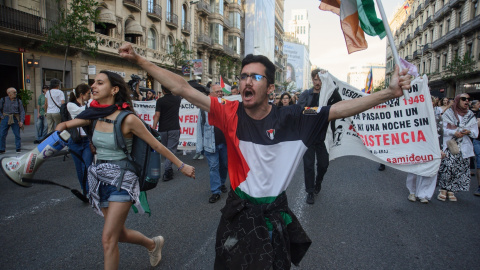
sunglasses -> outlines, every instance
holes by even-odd
[[[460,97],[460,100],[465,101],[469,101],[469,98],[465,97]]]

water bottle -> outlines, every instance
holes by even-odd
[[[161,174],[161,167],[160,154],[154,150],[152,148],[152,152],[150,156],[149,165],[147,176],[147,181],[153,183],[157,183],[160,178]]]

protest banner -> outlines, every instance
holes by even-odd
[[[415,78],[411,83],[411,87],[405,96],[391,100],[352,117],[334,120],[334,128],[329,128],[327,132],[326,145],[330,155],[330,160],[347,155],[361,156],[384,164],[399,170],[425,176],[433,176],[438,172],[441,156],[432,102],[428,86],[428,78],[424,76]],[[322,84],[320,95],[320,104],[325,104],[334,91],[338,91],[343,100],[359,98],[366,94],[346,83],[339,80],[328,73],[319,74]]]
[[[196,134],[197,124],[199,112],[199,108],[194,105],[190,103],[185,99],[182,99],[179,112],[180,130],[180,136],[178,148],[180,150],[196,150]],[[151,126],[153,125],[153,118],[155,114],[156,100],[152,101],[133,101],[133,106],[135,111],[139,117]],[[227,96],[222,99],[231,100],[241,100],[241,95],[236,95],[234,96]]]

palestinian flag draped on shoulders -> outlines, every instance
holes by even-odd
[[[222,77],[220,75],[220,86],[222,87],[222,91],[227,95],[230,95],[231,93],[231,86],[227,84],[225,84]]]
[[[382,20],[377,17],[373,0],[321,0],[319,10],[330,11],[340,16],[341,26],[344,35],[347,48],[349,54],[358,51],[366,49],[368,45],[365,39],[364,32],[371,36],[378,36],[382,39],[386,35],[384,26]]]

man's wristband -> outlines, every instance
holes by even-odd
[[[182,162],[181,166],[179,167],[178,167],[177,171],[181,171],[184,167],[186,165]]]

